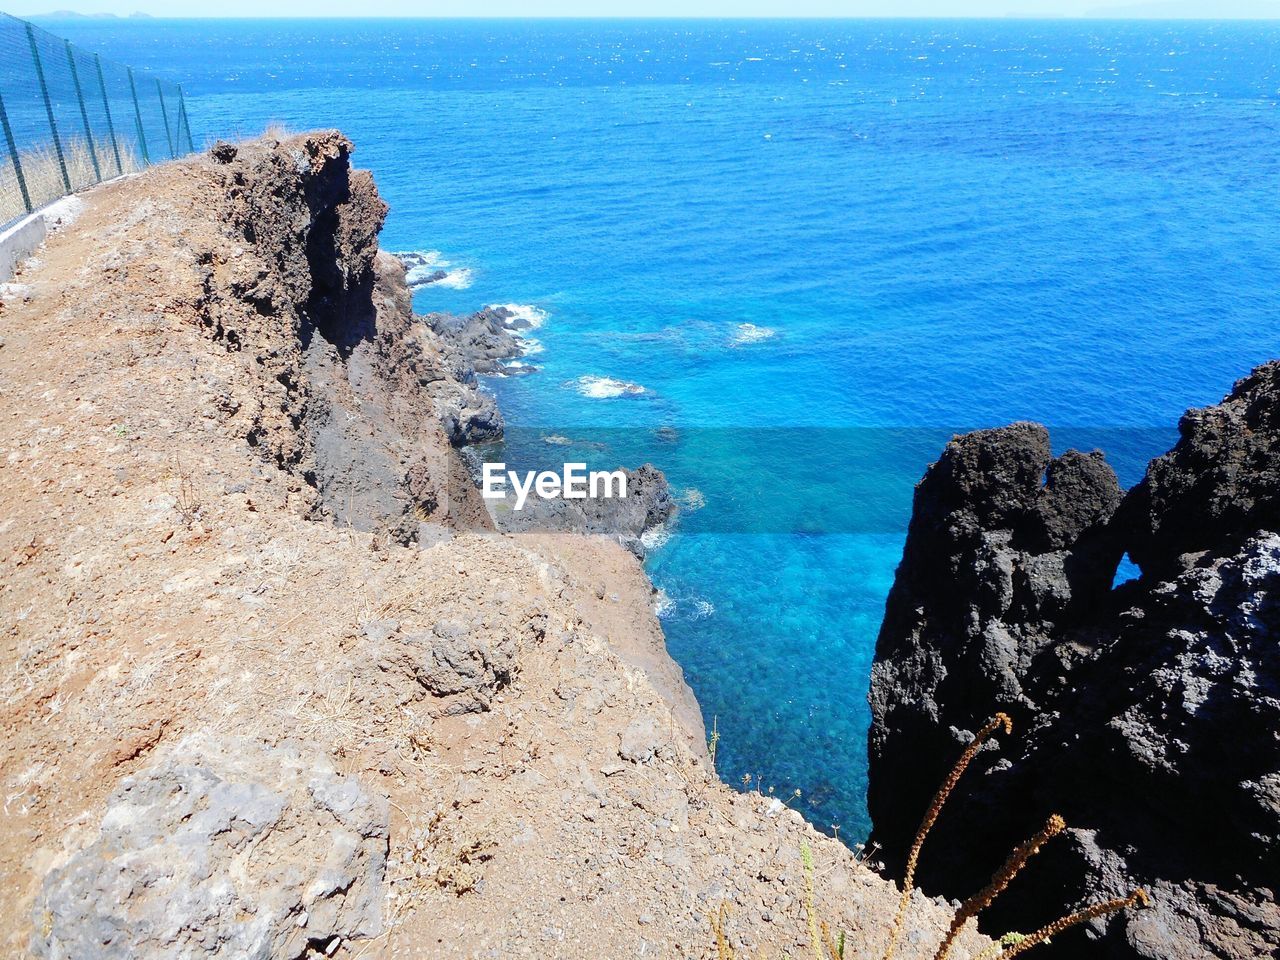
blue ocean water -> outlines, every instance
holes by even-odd
[[[416,295],[420,312],[512,302],[545,312],[536,376],[494,382],[517,444],[547,434],[611,439],[604,458],[649,458],[665,469],[688,506],[678,532],[650,559],[670,647],[718,731],[721,776],[791,795],[817,825],[853,839],[865,834],[866,691],[875,635],[900,551],[914,483],[953,431],[1029,417],[1054,426],[1056,445],[1103,446],[1126,484],[1170,442],[1183,409],[1215,401],[1253,365],[1276,355],[1280,292],[1280,25],[1274,23],[947,21],[378,21],[68,21],[49,26],[83,45],[185,84],[195,138],[257,133],[269,121],[346,130],[392,207],[383,242],[393,250],[437,251],[451,278]]]

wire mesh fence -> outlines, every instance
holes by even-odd
[[[28,22],[0,12],[0,225],[67,194],[152,164],[186,155],[194,150],[182,87],[91,53]]]

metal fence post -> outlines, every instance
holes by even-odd
[[[0,222],[34,213],[49,200],[163,162],[165,145],[174,160],[196,152],[183,86],[86,51],[65,37],[55,36],[34,24],[0,13],[0,181]],[[130,134],[127,96],[132,98],[134,133]],[[106,126],[94,112],[100,103]],[[156,101],[147,100],[154,83]]]
[[[149,166],[150,162],[137,94],[132,68],[127,68],[131,92],[135,109],[135,118],[143,156],[144,164]]]
[[[72,189],[52,107],[47,84],[32,25],[27,22],[26,30],[37,76],[41,89],[44,103],[63,180],[67,193],[71,193]]]
[[[174,142],[164,100],[162,85],[158,77],[155,81],[165,128],[166,136],[171,155],[171,158],[176,158],[176,152],[174,146]]]
[[[184,112],[184,104],[180,95],[179,97],[177,115],[174,122],[175,129],[174,140],[176,149],[184,153],[189,152],[183,148],[182,140],[183,136]]]
[[[4,105],[2,96],[0,96],[0,121],[10,155],[25,208],[28,213],[32,212],[32,205],[16,145],[12,131]]]
[[[95,175],[95,182],[101,182],[102,176],[97,157],[91,128],[76,65],[72,46],[70,41],[65,41],[68,63],[76,92],[91,160]]]
[[[181,131],[185,133],[187,141],[187,152],[194,152],[194,146],[189,125],[189,116],[185,108],[185,95],[181,85],[178,85],[179,99],[179,106],[181,121]]]
[[[99,55],[95,54],[94,59],[109,133],[113,152],[118,174],[123,175],[123,169],[112,120],[102,67]]]

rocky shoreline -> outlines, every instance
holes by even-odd
[[[490,305],[468,316],[439,313],[428,314],[424,320],[446,345],[447,356],[458,380],[474,379],[476,375],[501,376],[524,375],[536,372],[538,368],[528,364],[511,364],[516,360],[525,358],[529,349],[521,335],[532,328],[531,322],[503,305]]]
[[[898,891],[776,799],[731,791],[713,774],[697,704],[667,651],[639,560],[609,538],[550,531],[500,533],[472,483],[457,442],[501,423],[477,386],[455,375],[442,337],[412,312],[403,265],[376,245],[385,208],[369,175],[351,167],[352,144],[333,131],[231,145],[89,191],[75,227],[57,233],[0,304],[0,382],[9,415],[0,419],[0,556],[6,564],[0,603],[15,613],[0,630],[0,953],[78,959],[238,958],[716,956],[709,916],[728,916],[726,935],[739,952],[801,955],[810,946],[810,908],[847,937],[848,956],[882,953]],[[915,895],[899,957],[927,960],[951,919],[947,906]],[[990,944],[967,930],[955,956],[971,959]],[[806,894],[807,862],[821,880]]]
[[[1045,949],[1061,957],[1259,959],[1280,953],[1280,912],[1276,887],[1280,845],[1280,368],[1274,361],[1253,371],[1218,405],[1186,412],[1175,448],[1151,462],[1142,481],[1124,494],[1101,453],[1052,455],[1046,428],[1027,423],[955,437],[917,487],[909,533],[878,640],[873,671],[869,807],[889,871],[901,869],[921,808],[958,749],[998,709],[1013,715],[1016,733],[999,750],[984,751],[936,827],[918,875],[926,892],[961,897],[982,885],[1006,852],[1056,812],[1070,825],[988,912],[993,930],[1030,930],[1059,913],[1145,886],[1152,900],[1149,909],[1090,924],[1088,941],[1064,938]],[[1125,553],[1141,568],[1141,578],[1112,587],[1117,565]]]
[[[493,394],[479,389],[479,377],[522,376],[537,373],[539,368],[518,362],[526,357],[530,347],[524,336],[534,325],[506,306],[491,305],[467,316],[433,312],[422,318],[439,339],[456,388],[446,389],[440,417],[454,447],[471,448],[501,440],[505,426]],[[489,504],[489,513],[497,530],[518,533],[542,531],[609,536],[643,560],[647,554],[651,536],[673,524],[679,510],[663,472],[649,463],[637,468],[618,468],[627,478],[626,498],[573,500],[530,498],[517,512],[510,501]],[[474,484],[480,486],[481,458],[474,449],[463,452]],[[536,470],[549,464],[523,464]]]

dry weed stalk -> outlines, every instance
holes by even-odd
[[[801,858],[803,867],[805,886],[805,902],[807,922],[811,949],[814,960],[825,960],[821,940],[814,901],[814,879],[815,871],[812,851],[807,842],[801,842]]]
[[[884,960],[892,960],[902,929],[913,890],[914,876],[921,848],[947,800],[965,771],[988,738],[1002,727],[1007,736],[1012,732],[1012,720],[1007,714],[1000,712],[995,715],[978,733],[965,750],[935,795],[918,829],[907,859],[902,891],[898,906],[890,931],[890,936]]]
[[[1042,830],[1014,850],[1001,868],[995,873],[987,886],[964,902],[956,913],[946,936],[935,955],[935,960],[945,960],[966,922],[988,907],[1005,889],[1030,858],[1036,854],[1046,842],[1064,830],[1066,825],[1062,817],[1055,814],[1049,818]]]
[[[292,716],[299,721],[299,731],[307,737],[327,741],[333,749],[340,750],[346,745],[354,744],[364,729],[360,719],[359,705],[353,696],[354,680],[349,677],[344,688],[331,682],[322,692],[312,690],[292,711]]]
[[[844,952],[845,936],[844,931],[840,933],[838,940],[833,940],[827,923],[824,920],[821,924],[822,938],[829,956],[829,960],[843,960]]]
[[[1013,723],[1005,713],[997,713],[977,734],[961,755],[935,795],[919,827],[907,859],[902,892],[890,931],[890,936],[884,960],[892,960],[913,891],[914,875],[921,848],[947,800],[965,771],[987,740],[1002,727],[1007,735],[1011,733]],[[934,960],[946,960],[965,924],[987,907],[1006,889],[1029,860],[1050,840],[1067,828],[1064,819],[1056,814],[1049,818],[1042,829],[1015,849],[985,887],[963,903],[956,913]],[[1008,960],[1076,925],[1113,914],[1134,906],[1146,906],[1150,900],[1143,889],[1135,889],[1129,896],[1103,902],[1062,917],[1030,934],[1008,933],[981,952],[975,960]],[[816,919],[813,884],[814,870],[812,851],[806,842],[801,845],[801,857],[805,873],[805,903],[810,943],[815,960],[843,960],[845,942],[843,933],[833,942],[828,925]],[[710,916],[718,960],[739,960],[726,932],[728,906],[724,905]],[[749,787],[752,779],[750,775],[743,777],[744,787]]]
[[[1075,913],[1063,917],[1018,940],[1012,944],[999,955],[1000,960],[1013,957],[1076,925],[1116,913],[1127,908],[1138,905],[1145,906],[1149,904],[1149,899],[1144,889],[1138,888],[1126,897],[1114,899],[1093,905]]]
[[[719,909],[711,914],[710,918],[713,934],[715,938],[717,955],[718,960],[735,960],[735,952],[730,943],[726,931],[726,927],[728,915],[728,904],[722,904]]]

